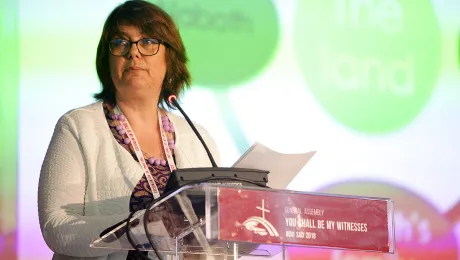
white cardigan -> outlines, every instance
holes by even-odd
[[[110,130],[103,112],[102,102],[97,102],[90,105],[69,111],[58,120],[43,163],[40,176],[38,192],[38,203],[40,227],[44,238],[50,249],[55,253],[52,259],[92,259],[105,260],[126,259],[127,251],[123,251],[89,248],[90,243],[97,238],[104,229],[126,218],[129,213],[129,201],[132,191],[143,174],[141,166],[133,158],[130,153],[117,143]],[[178,168],[198,167],[206,167],[211,165],[205,150],[185,119],[168,112],[168,116],[174,125],[176,138],[175,152],[176,164]],[[219,157],[215,142],[203,127],[195,124],[218,163]]]

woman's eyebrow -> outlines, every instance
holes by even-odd
[[[126,33],[122,31],[116,31],[114,34],[114,36],[120,36],[127,37],[127,33]]]

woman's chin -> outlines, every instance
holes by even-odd
[[[145,80],[139,79],[133,79],[131,80],[125,84],[124,85],[123,89],[124,88],[127,90],[144,90],[153,89],[152,83]]]
[[[118,94],[127,97],[151,97],[155,96],[156,93],[159,93],[159,89],[161,89],[161,85],[157,88],[153,86],[151,85],[153,84],[146,84],[146,82],[142,81],[137,82],[133,81],[128,84],[125,85],[117,90]]]

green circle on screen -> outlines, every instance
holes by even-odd
[[[248,81],[260,73],[270,62],[273,58],[278,45],[280,32],[276,9],[272,1],[265,0],[235,1],[205,0],[150,0],[157,4],[170,14],[178,26],[188,54],[190,71],[195,85],[217,89],[224,89]]]
[[[427,103],[436,84],[441,57],[440,34],[435,14],[430,1],[426,0],[409,1],[387,0],[324,0],[320,1],[299,1],[296,14],[295,37],[295,48],[299,64],[308,86],[320,104],[339,122],[356,131],[373,134],[382,134],[398,130],[407,125],[416,117]]]

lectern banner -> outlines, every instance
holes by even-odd
[[[283,193],[267,190],[242,190],[235,188],[220,187],[218,192],[219,228],[219,240],[242,241],[257,243],[267,243],[325,247],[385,252],[394,253],[393,241],[393,225],[392,212],[393,206],[390,200],[386,199],[356,197],[333,195],[302,194],[296,193]]]

